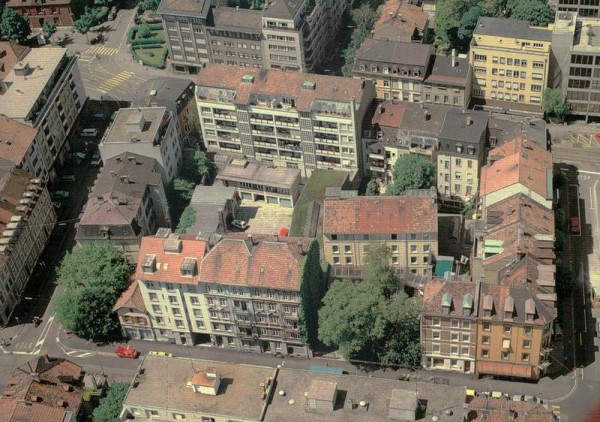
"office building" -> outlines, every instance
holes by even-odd
[[[177,176],[182,162],[182,148],[181,141],[178,135],[178,126],[176,116],[164,107],[138,107],[136,108],[123,108],[118,111],[99,144],[99,149],[102,158],[105,162],[112,158],[128,152],[155,159],[159,163],[164,183],[167,184]]]
[[[384,244],[390,251],[390,265],[401,275],[413,274],[430,275],[435,256],[438,252],[438,236],[436,195],[429,190],[420,191],[410,191],[398,196],[367,196],[340,198],[326,198],[324,202],[323,229],[323,248],[325,259],[332,266],[332,270],[342,274],[345,268],[360,269],[365,265],[365,255],[369,246],[375,243]]]
[[[0,174],[0,196],[4,199],[0,203],[0,262],[0,320],[3,324],[7,324],[16,306],[22,299],[21,295],[33,272],[36,267],[38,259],[44,249],[56,222],[56,216],[50,196],[43,180],[33,178],[32,174],[13,167],[12,163],[2,162]]]
[[[370,81],[363,81],[347,78],[271,70],[260,70],[209,64],[203,68],[197,79],[196,95],[204,141],[208,150],[238,158],[246,157],[251,160],[278,167],[299,169],[303,177],[308,177],[314,169],[354,170],[362,168],[361,134],[363,117],[375,97],[373,86]]]
[[[542,113],[541,104],[543,91],[549,84],[549,64],[553,24],[548,27],[531,27],[527,21],[501,18],[480,17],[472,36],[470,52],[470,62],[473,68],[472,102],[487,109],[518,113],[527,113],[540,115]]]
[[[32,172],[40,178],[54,181],[57,177],[55,167],[64,163],[67,158],[70,147],[66,144],[66,140],[87,98],[77,63],[77,56],[67,54],[67,49],[54,47],[30,50],[19,62],[15,63],[0,83],[0,91],[2,98],[0,105],[0,114],[24,124],[40,131],[43,135],[37,135],[34,145],[38,159],[31,162]],[[10,161],[19,160],[9,156]]]
[[[600,2],[597,0],[557,0],[556,10],[560,12],[575,12],[580,16],[586,18],[598,18],[600,9]]]
[[[163,0],[157,10],[162,19],[174,71],[198,72],[203,63],[213,63],[255,68],[278,69],[305,72],[315,69],[322,61],[326,54],[327,41],[335,38],[342,20],[341,18],[347,6],[347,2],[340,0],[330,0],[318,2],[310,0],[277,0],[266,3],[261,10],[244,9],[239,7],[213,6],[210,1],[178,0]]]

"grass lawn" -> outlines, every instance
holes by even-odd
[[[151,36],[149,38],[164,36],[164,30],[160,29],[162,30],[152,30]],[[144,39],[139,35],[139,31],[136,31],[134,39],[137,40]]]
[[[294,209],[290,231],[290,236],[303,236],[304,228],[306,222],[309,203],[315,201],[322,204],[325,197],[325,191],[327,187],[340,187],[343,183],[347,176],[347,173],[338,171],[328,170],[315,170],[303,190],[298,200]]]
[[[165,53],[166,48],[164,45],[163,47],[149,48],[145,48],[141,47],[136,49],[135,51],[138,57],[146,63],[150,63],[155,64],[158,68],[164,67],[165,61]]]

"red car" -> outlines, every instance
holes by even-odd
[[[580,234],[581,232],[580,221],[578,217],[576,216],[574,216],[570,218],[570,232],[573,234]]]
[[[137,350],[129,346],[125,347],[123,346],[118,346],[115,353],[118,357],[125,358],[135,359],[138,355],[139,354]]]

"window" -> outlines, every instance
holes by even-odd
[[[490,331],[491,329],[491,323],[487,322],[484,322],[483,325],[483,330],[486,331]]]
[[[352,258],[350,257],[345,257],[345,263],[348,264],[352,264]]]
[[[485,349],[482,349],[481,352],[481,357],[484,358],[489,358],[489,350]]]
[[[179,420],[183,420],[185,419],[185,415],[183,414],[177,413],[173,413],[173,419]]]
[[[454,355],[458,355],[459,350],[458,346],[451,346],[451,354]]]
[[[470,329],[470,321],[466,320],[463,320],[462,325],[464,329]]]
[[[184,326],[183,321],[179,319],[175,319],[175,325],[179,328],[183,328]]]
[[[230,318],[230,313],[228,312],[222,312],[222,318],[226,320],[229,320]]]
[[[410,248],[411,253],[416,253],[418,252],[418,248],[417,245],[411,245]]]
[[[501,359],[504,360],[508,360],[509,358],[509,352],[501,352]]]
[[[172,304],[174,304],[178,302],[176,296],[169,296],[169,302]]]
[[[461,342],[470,342],[470,334],[464,333],[461,336]]]
[[[332,253],[335,254],[339,254],[339,246],[337,245],[333,245],[332,248]]]
[[[204,328],[205,326],[204,322],[200,320],[196,320],[196,324],[197,328]]]
[[[351,253],[351,246],[347,245],[345,245],[344,248],[344,252],[348,254],[349,253]]]
[[[477,61],[485,61],[487,60],[487,56],[486,55],[476,54],[474,56],[474,60]]]
[[[530,354],[528,353],[523,353],[522,356],[522,361],[525,362],[529,362],[530,358]]]
[[[470,353],[470,348],[468,347],[462,347],[461,350],[461,354],[464,355],[469,355]]]
[[[510,333],[511,331],[511,325],[507,324],[506,323],[503,327],[503,331],[506,333]]]
[[[439,340],[440,338],[440,331],[432,331],[432,339],[435,340]]]
[[[164,319],[161,317],[156,317],[156,324],[163,325],[164,323]]]
[[[454,328],[459,328],[459,320],[457,319],[452,319],[451,322],[451,327]]]
[[[214,319],[218,318],[218,313],[215,311],[209,311],[209,314],[211,318],[216,318]]]
[[[441,324],[440,318],[438,318],[434,317],[433,319],[432,317],[432,325],[435,326],[440,326]]]
[[[153,308],[153,312],[156,313],[162,313],[162,311],[159,305],[153,305],[152,308]]]
[[[452,332],[451,335],[451,341],[453,341],[457,342],[459,339],[459,333],[455,332]]]
[[[435,353],[440,353],[440,345],[438,344],[432,344],[432,352]]]
[[[151,301],[158,301],[158,299],[157,294],[153,293],[149,293],[149,297]]]
[[[529,326],[525,326],[524,329],[525,336],[526,335],[531,336],[533,332],[533,327]]]
[[[199,300],[198,297],[192,296],[191,295],[190,300],[191,304],[193,305],[197,305],[199,304]]]
[[[485,345],[489,345],[490,343],[490,337],[488,336],[483,336],[482,339],[482,343]]]

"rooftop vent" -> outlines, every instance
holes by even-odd
[[[316,83],[311,81],[307,81],[303,82],[302,88],[306,90],[315,90],[316,88]]]
[[[146,122],[144,116],[140,113],[138,114],[134,114],[129,117],[126,122],[126,132],[129,133],[141,132],[144,128]]]
[[[255,78],[254,75],[247,74],[242,76],[242,83],[248,84],[252,84],[253,83]]]
[[[173,234],[172,232],[165,241],[163,247],[164,252],[173,253],[180,253],[182,249],[182,242],[180,239],[178,234]]]
[[[194,392],[203,394],[217,396],[220,384],[220,375],[215,367],[208,367],[203,371],[197,372],[192,378],[191,382],[189,384],[192,388]]]

